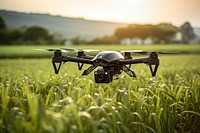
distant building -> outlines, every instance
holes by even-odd
[[[153,44],[157,42],[159,41],[157,39],[152,37],[148,37],[144,39],[142,39],[138,37],[133,37],[135,38],[125,38],[121,40],[121,45],[148,45]],[[184,36],[182,32],[183,31],[179,31],[172,37],[171,37],[170,41],[171,43],[175,43],[179,44],[180,43],[184,43]],[[200,44],[200,36],[197,36],[192,39],[189,39],[187,43],[196,44]],[[158,43],[166,43],[163,39],[163,42],[162,40]]]
[[[69,46],[73,45],[73,42],[69,40],[65,41],[64,44],[65,46]]]
[[[172,38],[172,42],[177,43],[181,43],[183,41],[183,37],[182,32],[178,31]]]
[[[151,44],[155,43],[154,39],[150,37],[146,38],[145,38],[143,42],[145,43],[143,44]]]
[[[140,38],[137,37],[133,38],[125,38],[121,40],[121,45],[131,45],[135,44],[140,45],[145,44],[149,45],[147,44],[151,44],[155,43],[154,39],[150,37],[144,38],[146,39],[142,39]]]
[[[144,41],[140,38],[136,37],[132,39],[131,38],[132,44],[134,44],[141,45],[143,42]]]
[[[132,43],[131,39],[129,38],[125,38],[121,40],[121,45],[131,45]]]

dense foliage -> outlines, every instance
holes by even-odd
[[[33,41],[41,39],[44,40],[44,41],[49,39],[50,38],[49,34],[47,30],[43,28],[34,26],[35,27],[31,27],[29,28],[25,31],[24,40],[27,41]]]
[[[86,77],[82,77],[79,71],[76,69],[77,65],[73,63],[68,63],[63,65],[59,75],[54,74],[51,64],[51,59],[0,59],[0,132],[28,132],[32,133],[39,132],[64,132],[75,133],[79,132],[98,133],[106,132],[111,133],[154,132],[162,133],[175,132],[200,132],[200,83],[199,54],[194,55],[180,55],[160,56],[161,62],[158,72],[157,77],[152,78],[148,69],[144,64],[136,65],[132,66],[138,77],[137,79],[130,78],[126,74],[122,74],[119,80],[115,80],[109,84],[95,84],[92,73]],[[116,45],[112,47],[116,50]],[[86,69],[88,65],[83,68]]]
[[[178,28],[170,24],[164,23],[160,23],[162,24],[154,25],[138,25],[140,24],[129,25],[129,26],[124,28],[120,28],[115,31],[115,36],[122,39],[125,38],[133,38],[137,37],[143,39],[150,37],[155,38],[157,42],[164,41],[169,43],[171,38],[173,37],[178,30]]]
[[[195,38],[196,36],[194,32],[193,28],[189,22],[185,22],[180,28],[183,35],[183,40],[184,42],[188,42],[190,40]]]
[[[7,28],[6,27],[6,25],[4,20],[0,15],[0,30],[3,29]]]
[[[64,43],[64,39],[56,37],[55,35],[51,34],[50,34],[48,30],[42,27],[34,26],[25,28],[13,29],[9,29],[6,25],[3,19],[0,16],[0,45],[10,45],[18,43],[19,44],[36,44],[34,45],[43,44],[62,44]]]
[[[116,29],[115,33],[112,35],[103,36],[99,36],[95,38],[90,39],[83,38],[83,34],[85,35],[86,33],[77,34],[76,36],[70,36],[70,38],[65,38],[60,34],[58,34],[50,33],[48,28],[36,26],[27,27],[25,26],[17,29],[13,29],[9,27],[6,27],[5,21],[0,17],[0,45],[26,44],[30,45],[32,44],[36,45],[47,44],[63,44],[68,45],[75,44],[73,45],[90,44],[118,44],[123,43],[123,39],[127,38],[131,39],[136,38],[143,40],[148,39],[146,40],[150,39],[153,41],[150,43],[179,43],[183,42],[186,43],[190,43],[191,39],[195,39],[196,35],[194,34],[193,29],[190,23],[188,22],[187,22],[180,27],[180,28],[168,23],[162,23],[155,25],[148,24],[144,25],[135,24],[131,24],[124,28],[122,28]],[[182,33],[182,35],[181,39],[175,40],[175,35],[178,31]],[[199,39],[197,37],[197,39],[192,42],[199,43]],[[67,28],[71,28],[73,29],[75,27],[65,27]],[[99,30],[95,32],[100,32],[100,30]]]

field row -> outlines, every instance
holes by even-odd
[[[61,133],[59,132],[80,133],[90,132],[97,133],[122,133],[143,132],[147,133],[151,132],[155,133],[182,132],[200,132],[200,82],[200,61],[199,63],[200,54],[196,55],[172,55],[168,56],[164,55],[160,57],[161,63],[156,78],[151,78],[149,69],[146,65],[142,64],[132,66],[138,77],[137,79],[131,78],[124,73],[116,80],[109,84],[95,84],[93,73],[87,76],[81,76],[81,72],[76,69],[77,65],[73,63],[67,63],[63,65],[59,74],[55,75],[51,63],[51,58],[47,59],[0,59],[0,132],[28,132],[32,133],[39,132],[52,132]],[[88,65],[85,65],[83,69],[87,69]]]
[[[65,47],[66,48],[85,49],[89,49],[108,50],[136,50],[153,51],[169,51],[186,52],[190,52],[195,54],[199,54],[200,52],[200,45],[174,45],[170,44],[172,45],[132,45],[128,46],[118,45],[89,45],[63,46],[43,46],[39,45],[29,46],[20,46],[22,45],[16,46],[18,45],[10,46],[0,46],[0,56],[1,60],[3,58],[44,58],[51,57],[52,53],[39,51],[35,49],[55,48],[61,48]],[[94,53],[89,53],[92,54],[96,54]]]
[[[200,132],[200,81],[200,55],[199,53],[200,49],[200,45],[169,45],[129,46],[110,46],[105,45],[97,46],[92,45],[88,46],[69,46],[80,49],[81,48],[107,50],[116,50],[139,49],[150,51],[177,51],[184,52],[186,51],[198,54],[179,55],[165,55],[159,56],[160,62],[156,78],[151,77],[149,68],[145,64],[131,65],[137,76],[137,79],[129,77],[125,72],[118,79],[108,84],[95,84],[93,72],[87,76],[81,76],[82,71],[77,70],[77,64],[71,63],[67,63],[63,64],[58,75],[54,74],[53,68],[51,62],[52,53],[37,51],[33,49],[42,48],[53,48],[48,46],[0,46],[0,62],[0,132],[28,132],[32,133],[39,132],[67,132],[71,133],[82,132],[96,132],[100,133],[105,132],[111,133],[154,132],[163,133],[172,132]],[[31,59],[38,57],[47,57],[49,58]],[[83,69],[87,69],[89,65],[84,65]],[[16,58],[14,59],[4,59],[6,58]],[[62,46],[52,47],[59,48]],[[133,58],[140,58],[138,56]]]

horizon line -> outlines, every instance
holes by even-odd
[[[109,23],[122,24],[126,25],[135,24],[141,24],[143,25],[148,24],[152,24],[154,25],[164,23],[168,23],[174,25],[178,27],[182,26],[180,25],[178,26],[172,22],[165,21],[155,22],[157,23],[145,22],[125,22],[113,21],[109,20],[95,19],[86,18],[79,16],[81,17],[76,16],[78,17],[74,16],[67,16],[60,14],[56,14],[41,12],[28,12],[16,10],[4,9],[0,9],[0,11],[14,12],[19,13],[29,14],[42,15],[48,15],[54,17],[72,18],[73,19],[80,19],[88,21],[99,22]],[[192,26],[196,28],[200,28],[200,24],[199,26]],[[185,22],[189,22],[191,23],[190,21],[186,21],[181,24],[184,24]]]

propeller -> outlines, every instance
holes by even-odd
[[[167,52],[157,52],[155,51],[151,52],[140,50],[127,50],[123,51],[120,51],[125,53],[126,52],[140,54],[149,54],[153,53],[160,54],[180,54],[180,52],[169,52],[171,51]]]
[[[50,52],[54,51],[61,52],[74,52],[70,49],[61,50],[63,49],[56,49],[48,48],[46,49],[36,49],[34,50],[45,51]]]
[[[143,52],[143,50],[124,50],[119,52],[126,53],[124,52],[134,53]]]
[[[72,52],[89,52],[100,51],[97,49],[78,49],[66,48],[62,48],[60,49],[66,50]]]
[[[170,52],[157,52],[155,53],[162,54],[180,54],[180,52],[172,52],[168,51]]]

